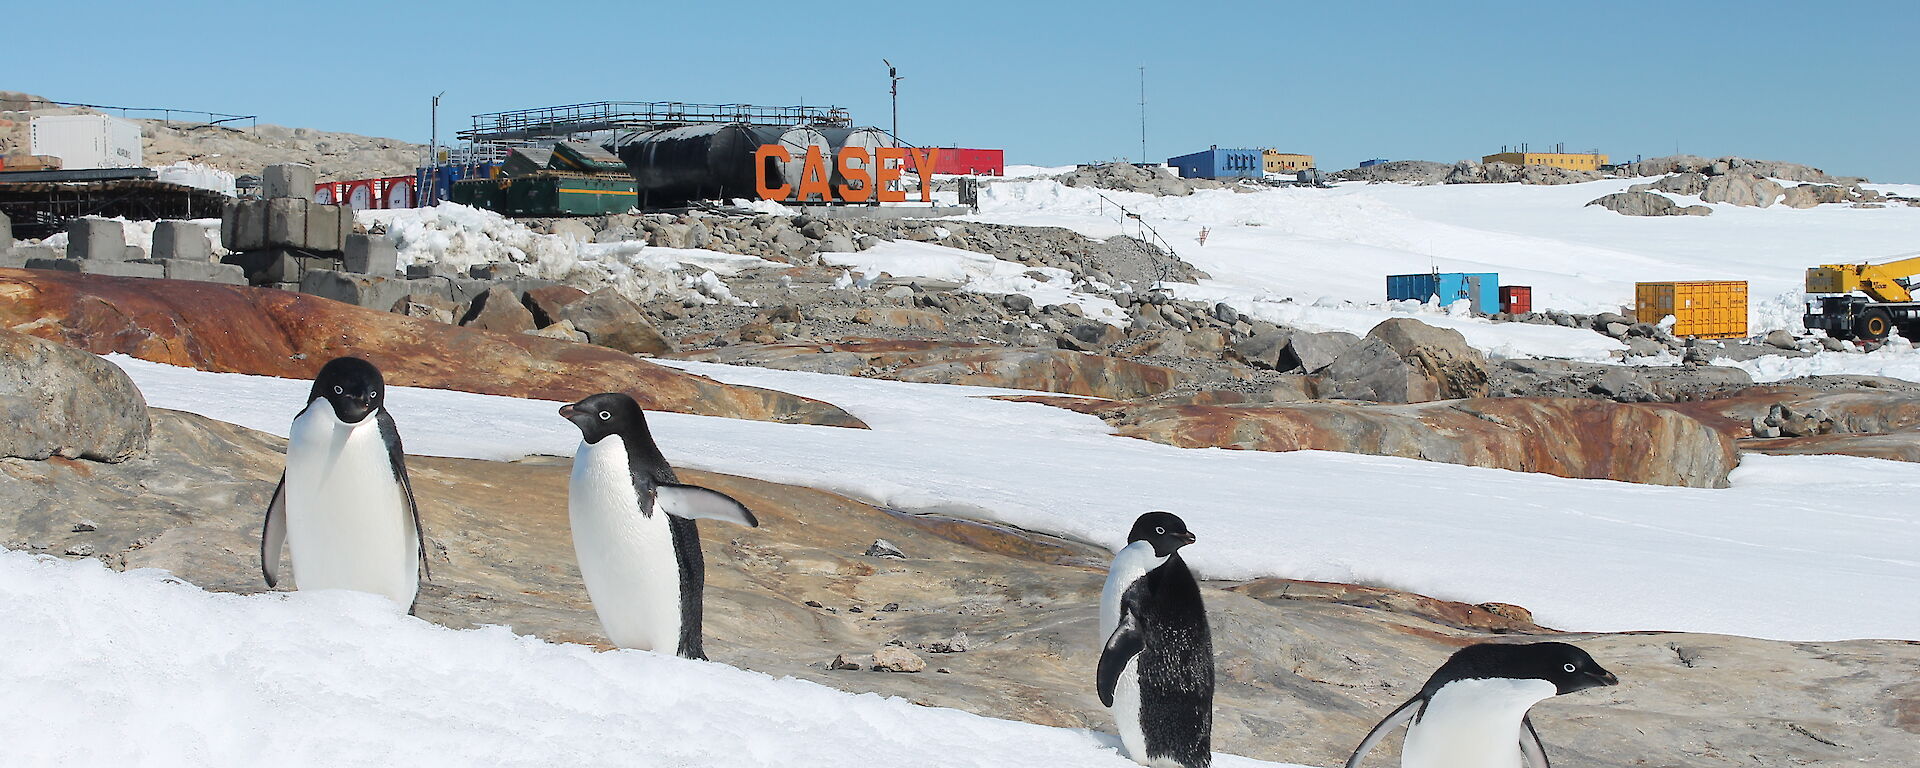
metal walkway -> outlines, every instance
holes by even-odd
[[[473,116],[472,128],[457,134],[460,139],[477,144],[522,142],[531,139],[597,131],[704,123],[742,123],[789,126],[802,124],[820,126],[845,127],[851,124],[850,112],[838,107],[812,107],[802,106],[768,107],[740,104],[694,104],[678,102],[624,102],[604,101],[479,114]]]

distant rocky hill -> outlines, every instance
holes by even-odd
[[[394,139],[266,124],[256,126],[245,124],[215,126],[191,122],[136,119],[143,129],[143,163],[155,167],[188,160],[238,175],[259,173],[267,164],[295,162],[312,164],[320,181],[410,175],[426,156],[428,146]],[[26,152],[28,148],[27,126],[33,116],[57,114],[85,114],[99,111],[85,108],[58,107],[44,96],[0,90],[0,153]]]
[[[1848,185],[1868,181],[1863,177],[1835,177],[1818,168],[1796,163],[1759,160],[1731,156],[1712,159],[1691,155],[1675,155],[1625,164],[1616,174],[1538,166],[1520,166],[1504,163],[1482,163],[1467,161],[1452,164],[1414,160],[1395,161],[1337,172],[1331,175],[1336,180],[1437,184],[1484,183],[1563,184],[1602,179],[1610,176],[1641,177],[1690,172],[1719,176],[1737,173],[1797,181]]]

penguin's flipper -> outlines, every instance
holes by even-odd
[[[286,517],[285,478],[284,474],[274,490],[265,516],[261,546],[261,566],[265,582],[269,588],[277,586],[277,570],[286,535]]]
[[[1396,729],[1411,722],[1421,710],[1426,698],[1422,695],[1413,698],[1396,709],[1376,725],[1366,736],[1346,763],[1344,768],[1359,768],[1367,753]]]
[[[1520,736],[1520,748],[1526,768],[1550,768],[1550,764],[1539,736],[1529,717],[1523,716],[1524,731]]]
[[[1144,638],[1133,607],[1132,594],[1134,590],[1129,590],[1129,596],[1123,600],[1120,620],[1113,634],[1108,640],[1101,654],[1097,669],[1097,693],[1104,707],[1112,707],[1117,683],[1126,666],[1144,648]]]
[[[384,407],[376,411],[377,424],[383,441],[387,447],[391,470],[400,488],[412,520],[419,562],[418,566],[422,582],[431,578],[426,541],[419,508],[410,484],[410,479],[404,463],[405,451],[397,430],[397,426]]]
[[[744,505],[726,494],[697,486],[666,483],[656,483],[656,508],[669,514],[688,520],[708,519],[728,522],[751,528],[758,527],[759,523],[751,511]]]

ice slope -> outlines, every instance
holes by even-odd
[[[639,651],[596,652],[584,646],[552,644],[495,627],[458,632],[399,614],[373,595],[327,591],[242,596],[208,593],[153,569],[118,574],[91,560],[72,561],[0,551],[0,763],[23,766],[469,766],[875,766],[981,768],[1052,766],[1122,768],[1132,764],[1115,753],[1111,736],[989,718],[870,694],[848,694],[817,684]],[[1278,766],[1222,755],[1221,766]]]
[[[859,430],[656,413],[648,418],[667,458],[678,465],[830,489],[903,510],[951,512],[1076,537],[1118,549],[1134,516],[1158,508],[1180,513],[1201,538],[1188,558],[1203,575],[1214,578],[1286,577],[1386,585],[1450,599],[1523,604],[1545,625],[1572,630],[1687,630],[1797,640],[1876,637],[1920,640],[1920,510],[1912,502],[1920,465],[1847,457],[1747,457],[1727,490],[1686,489],[1584,480],[1353,454],[1182,449],[1114,436],[1100,419],[1046,406],[985,399],[1001,390],[898,382],[694,363],[669,364],[725,381],[773,388],[835,402],[873,427]],[[570,455],[579,437],[550,402],[394,387],[388,401],[410,450],[425,454],[500,459],[535,453]],[[283,435],[308,386],[301,381],[200,372],[114,356],[155,406],[189,411]]]
[[[985,186],[976,220],[1006,224],[1067,227],[1095,237],[1140,233],[1140,228],[1117,214],[1116,202],[1141,215],[1187,260],[1213,277],[1174,289],[1185,298],[1226,302],[1254,316],[1320,330],[1364,331],[1388,315],[1380,310],[1386,275],[1442,271],[1499,271],[1502,283],[1533,286],[1535,307],[1581,312],[1618,311],[1633,301],[1633,282],[1699,279],[1750,280],[1755,331],[1794,326],[1799,312],[1799,289],[1806,266],[1837,261],[1870,260],[1920,249],[1920,208],[1858,209],[1835,205],[1799,210],[1777,206],[1759,209],[1717,204],[1709,217],[1628,217],[1584,203],[1646,179],[1617,179],[1562,186],[1343,184],[1331,189],[1283,188],[1248,193],[1206,189],[1182,198],[1068,187],[1050,180],[1017,180]],[[1460,328],[1476,346],[1507,354],[1594,359],[1617,346],[1576,330],[1544,328],[1522,335],[1471,321],[1445,320],[1436,323]],[[1874,185],[1891,192],[1912,193],[1910,186]],[[1301,305],[1331,305],[1303,312]]]

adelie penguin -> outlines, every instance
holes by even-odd
[[[1387,716],[1371,730],[1347,762],[1345,768],[1358,768],[1369,751],[1401,724],[1409,727],[1402,750],[1401,768],[1549,768],[1548,757],[1527,713],[1533,705],[1551,697],[1619,683],[1617,677],[1597,664],[1586,651],[1566,643],[1546,642],[1529,644],[1483,643],[1459,650],[1431,676],[1418,694]]]
[[[642,408],[628,395],[606,392],[560,408],[560,414],[581,429],[582,441],[576,450],[569,488],[569,517],[580,570],[607,638],[619,647],[674,653],[684,658],[703,659],[702,626],[704,567],[696,519],[712,519],[757,528],[757,519],[745,506],[723,493],[680,483],[651,436]]]
[[[1103,645],[1097,669],[1097,689],[1101,702],[1112,711],[1124,749],[1129,757],[1142,765],[1199,768],[1209,765],[1214,675],[1211,639],[1199,586],[1177,550],[1197,540],[1178,516],[1165,512],[1151,512],[1138,517],[1123,548],[1112,563],[1101,599],[1101,638]]]
[[[285,469],[266,512],[261,551],[263,575],[269,587],[278,585],[278,566],[283,546],[291,551],[292,568],[298,589],[349,589],[382,595],[411,612],[422,576],[427,572],[420,518],[405,465],[403,447],[394,421],[385,408],[385,389],[380,370],[365,360],[344,356],[328,362],[315,377],[306,406],[293,421],[289,435]]]

